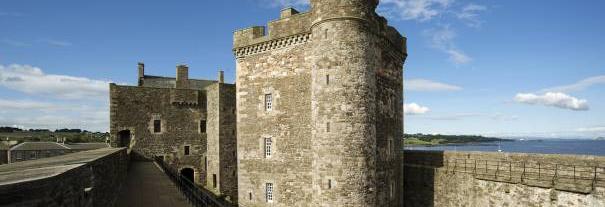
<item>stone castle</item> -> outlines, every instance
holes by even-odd
[[[282,10],[280,19],[269,22],[268,27],[253,27],[236,31],[234,35],[234,51],[237,71],[235,84],[225,83],[222,71],[216,80],[189,79],[187,65],[176,66],[176,78],[145,75],[145,64],[138,64],[138,86],[110,85],[110,128],[112,148],[78,152],[55,157],[0,165],[0,206],[235,206],[375,206],[406,206],[410,207],[457,206],[541,206],[548,207],[571,206],[605,206],[605,157],[580,155],[546,155],[521,153],[424,151],[402,150],[403,114],[402,110],[403,88],[402,68],[407,55],[405,39],[381,17],[374,13],[379,0],[311,0],[311,11],[304,13],[291,9]],[[198,185],[195,189],[190,181]]]
[[[311,0],[311,11],[302,14],[291,8],[282,10],[280,19],[269,22],[268,28],[259,26],[239,30],[234,33],[234,53],[236,61],[236,85],[224,83],[222,71],[216,81],[188,79],[188,66],[178,65],[176,78],[171,78],[145,75],[143,63],[138,64],[138,86],[110,85],[110,129],[113,147],[128,147],[132,154],[139,158],[161,157],[196,183],[243,206],[264,206],[269,203],[274,206],[403,206],[403,157],[402,150],[403,116],[402,108],[403,90],[403,65],[406,58],[406,39],[375,12],[379,0]]]

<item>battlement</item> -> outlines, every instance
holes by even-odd
[[[375,8],[374,2],[369,4],[361,2],[356,2],[361,6],[349,6],[354,9],[347,10],[342,13],[326,11],[328,7],[339,6],[332,3],[316,2],[309,12],[300,12],[293,8],[286,8],[280,11],[280,18],[272,21],[268,22],[267,26],[255,26],[235,31],[233,50],[236,57],[242,57],[254,54],[299,44],[305,43],[311,39],[311,30],[313,26],[319,23],[340,18],[349,19],[356,19],[368,22],[370,27],[366,30],[375,34],[384,44],[384,46],[389,48],[403,58],[407,56],[406,38],[401,35],[394,27],[388,25],[387,20],[374,12]],[[350,13],[363,13],[365,17],[356,17],[350,15]],[[360,11],[372,10],[368,14]]]

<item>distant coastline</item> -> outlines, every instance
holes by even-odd
[[[490,137],[486,137],[477,135],[444,135],[438,134],[434,135],[426,134],[404,134],[404,145],[409,146],[430,146],[453,145],[459,145],[475,143],[483,143],[506,142],[514,141],[516,140]]]

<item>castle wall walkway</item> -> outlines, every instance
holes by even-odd
[[[162,207],[166,206],[175,207],[188,207],[190,206],[186,199],[169,178],[154,162],[132,162],[129,167],[129,170],[126,182],[118,198],[117,205],[119,207],[131,207],[135,206],[154,207]]]
[[[125,148],[106,148],[102,149],[86,151],[49,158],[27,161],[0,166],[0,206],[46,206],[50,207],[57,206],[114,206],[120,187],[126,177],[129,158]]]

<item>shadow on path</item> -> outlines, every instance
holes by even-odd
[[[160,170],[160,168],[150,161],[146,162],[138,161],[131,162],[128,173],[126,182],[118,199],[116,207],[162,207],[166,206],[175,207],[188,207],[190,206],[186,199],[179,191],[166,174]]]

